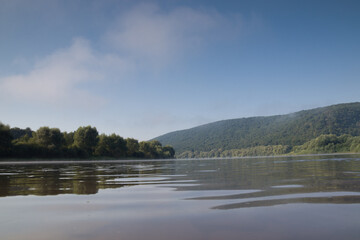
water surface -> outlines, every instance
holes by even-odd
[[[2,240],[13,239],[181,239],[353,239],[360,239],[360,155],[327,155],[325,156],[313,156],[270,158],[191,160],[126,161],[93,163],[68,163],[0,164],[0,232]]]

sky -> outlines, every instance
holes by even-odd
[[[150,1],[120,0],[0,0],[0,121],[13,127],[37,129],[42,126],[56,127],[63,131],[74,131],[80,126],[94,125],[100,133],[113,133],[142,140],[148,140],[166,133],[224,119],[285,114],[307,109],[341,103],[360,101],[360,1],[304,0],[238,0],[234,1],[212,0],[182,0]]]

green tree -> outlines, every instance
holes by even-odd
[[[98,156],[110,156],[110,152],[109,148],[110,144],[109,138],[104,134],[100,134],[98,138],[99,140],[96,147],[95,148],[95,155]]]
[[[74,141],[74,132],[68,132],[70,133],[64,132],[63,132],[64,144],[67,147],[71,147],[69,146],[73,145]]]
[[[109,137],[110,141],[110,151],[113,157],[125,157],[127,152],[126,141],[121,137],[115,134],[111,134]]]
[[[91,156],[94,152],[96,146],[98,142],[98,132],[96,128],[91,126],[88,126],[84,127],[79,127],[75,133],[74,134],[74,146],[84,151],[89,156]]]
[[[153,141],[149,142],[143,141],[139,143],[139,150],[145,158],[149,158],[149,159],[153,158],[157,158],[158,154],[157,153],[157,146],[160,144],[161,147],[161,144],[157,141]]]
[[[155,140],[153,140],[149,142],[150,146],[151,158],[163,158],[163,150],[162,145],[159,141]]]
[[[64,139],[62,134],[58,128],[41,127],[36,131],[34,135],[35,141],[38,144],[44,147],[50,148],[54,148],[59,149],[62,145],[64,143]]]
[[[99,136],[99,140],[97,145],[95,149],[95,155],[99,156],[118,157],[125,157],[126,155],[127,148],[126,147],[126,141],[121,137],[115,134],[108,136],[104,134],[103,134]]]
[[[149,142],[143,141],[139,143],[139,150],[142,155],[146,158],[151,158],[151,153],[150,144],[148,143]]]
[[[175,150],[173,149],[174,148],[168,145],[167,145],[163,147],[163,157],[166,158],[174,158],[175,152]]]
[[[138,140],[131,138],[127,138],[126,141],[127,152],[127,156],[132,157],[138,157],[139,153],[139,144]]]
[[[17,127],[13,128],[11,128],[10,131],[12,136],[14,140],[28,136],[26,137],[28,138],[32,137],[33,133],[33,132],[30,128],[22,129],[21,129]]]
[[[12,137],[11,135],[9,126],[5,125],[0,122],[0,156],[9,156],[11,152],[11,146]]]
[[[170,146],[168,146],[162,147],[162,145],[159,141],[153,140],[152,141],[144,142],[140,142],[139,146],[139,150],[142,155],[146,158],[150,158],[154,159],[159,158],[170,158],[174,157],[175,153],[174,149]]]

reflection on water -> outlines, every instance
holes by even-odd
[[[300,239],[358,239],[360,233],[360,155],[329,155],[325,156],[204,160],[138,161],[99,163],[76,163],[0,164],[0,232],[5,236],[0,239],[49,239],[95,239],[228,239]],[[44,221],[31,221],[35,219],[48,219]]]
[[[259,200],[242,202],[238,203],[219,206],[214,207],[214,209],[229,209],[240,208],[259,207],[279,205],[283,204],[298,203],[323,203],[321,204],[329,203],[334,204],[339,203],[337,204],[343,203],[341,204],[348,203],[346,204],[353,203],[360,203],[360,195],[353,195],[353,193],[341,192],[341,194],[345,194],[345,196],[336,196],[336,194],[323,195],[319,197],[289,196],[287,198],[283,198],[271,199],[267,198],[263,200]],[[346,196],[347,193],[350,196]]]

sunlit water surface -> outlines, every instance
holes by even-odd
[[[328,155],[321,156],[237,159],[148,161],[123,161],[103,163],[47,163],[25,164],[0,164],[0,239],[50,239],[54,240],[99,239],[240,239],[327,239],[360,239],[360,155]]]

